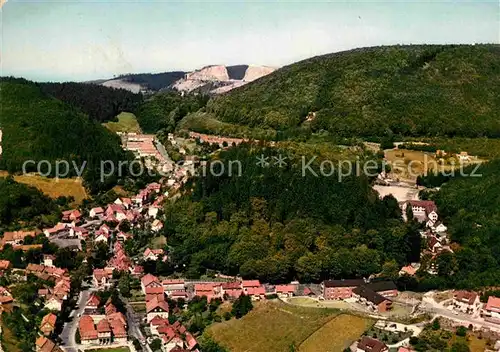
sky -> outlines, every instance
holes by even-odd
[[[279,67],[313,56],[361,47],[393,44],[500,43],[500,1],[362,1],[303,1],[299,2],[281,1],[112,1],[71,1],[22,1],[8,0],[1,9],[1,75],[13,75],[39,81],[79,81],[106,78],[125,73],[160,72],[179,70],[190,71],[210,64],[249,64]]]

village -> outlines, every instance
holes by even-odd
[[[245,295],[253,301],[277,300],[290,304],[296,304],[294,299],[301,297],[320,307],[334,307],[376,318],[378,329],[401,333],[404,338],[391,345],[372,336],[363,336],[350,347],[353,352],[390,351],[409,352],[409,337],[416,337],[423,330],[420,324],[405,325],[397,322],[402,317],[416,317],[427,314],[433,319],[442,317],[457,327],[466,326],[475,331],[487,332],[493,340],[500,340],[500,297],[489,296],[486,302],[480,302],[481,293],[461,290],[447,292],[447,300],[435,300],[442,293],[430,291],[419,298],[410,297],[399,291],[394,281],[377,276],[361,279],[333,279],[317,283],[301,283],[297,281],[278,285],[219,274],[213,279],[191,280],[178,275],[174,277],[146,273],[144,266],[153,263],[171,263],[168,245],[144,246],[134,255],[128,255],[125,247],[129,240],[134,240],[134,230],[145,231],[152,238],[159,236],[165,224],[162,209],[166,200],[177,196],[177,192],[187,180],[193,169],[193,163],[176,164],[160,151],[156,139],[146,135],[122,135],[125,149],[133,151],[138,158],[149,158],[159,160],[163,169],[168,171],[170,175],[147,185],[132,197],[119,197],[111,203],[87,209],[81,208],[64,211],[60,220],[54,227],[31,231],[5,232],[0,242],[2,247],[8,245],[24,251],[43,246],[32,242],[38,236],[46,237],[50,242],[76,253],[100,246],[111,255],[104,265],[92,268],[90,277],[84,278],[80,291],[72,289],[74,282],[67,269],[57,268],[54,254],[44,254],[38,264],[30,263],[24,270],[15,268],[9,261],[0,260],[0,271],[13,282],[24,282],[34,277],[44,283],[37,291],[37,303],[48,313],[42,317],[35,349],[41,352],[65,351],[70,352],[90,350],[97,347],[127,347],[132,351],[155,351],[159,347],[162,352],[200,351],[197,339],[175,316],[187,308],[186,304],[204,298],[208,302],[232,302]],[[419,269],[436,275],[439,255],[453,251],[445,224],[440,221],[437,208],[433,201],[407,200],[399,203],[404,219],[410,214],[424,227],[420,232],[423,243],[420,262],[400,268],[399,276],[414,277]],[[222,148],[244,141],[192,133],[190,137]],[[0,287],[0,304],[5,307],[16,303],[16,298],[6,287]],[[121,283],[124,276],[137,283],[131,298],[125,298]],[[496,343],[494,350],[500,352],[500,343]],[[168,139],[176,143],[172,135]]]

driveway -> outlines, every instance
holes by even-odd
[[[73,313],[73,317],[71,321],[64,324],[63,330],[60,336],[62,340],[64,350],[68,352],[78,352],[78,344],[76,343],[75,336],[78,327],[79,317],[83,312],[85,308],[86,304],[91,293],[91,289],[86,289],[88,290],[81,291],[76,307]]]

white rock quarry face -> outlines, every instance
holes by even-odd
[[[225,66],[219,65],[217,66],[208,66],[199,70],[186,74],[186,79],[196,80],[209,81],[229,81],[229,75]]]
[[[243,81],[248,82],[250,82],[257,79],[267,75],[275,71],[276,69],[271,67],[263,66],[249,66],[246,71],[244,76]]]
[[[245,72],[243,80],[231,80],[226,67],[221,65],[216,65],[212,66],[208,66],[202,69],[187,73],[184,78],[177,81],[171,87],[179,91],[190,92],[211,82],[215,82],[228,83],[224,85],[209,91],[213,94],[221,94],[229,91],[271,73],[275,71],[275,68],[264,66],[249,66]]]

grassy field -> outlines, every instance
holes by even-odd
[[[21,350],[17,345],[18,342],[15,337],[9,329],[7,329],[0,323],[2,330],[1,344],[4,350],[4,351],[13,352],[21,352]]]
[[[435,168],[438,164],[432,153],[427,153],[419,151],[406,150],[402,149],[396,149],[394,150],[389,150],[385,152],[385,159],[393,166],[392,170],[395,175],[401,179],[415,181],[418,175],[422,175],[427,171]]]
[[[486,342],[488,342],[484,339],[480,339],[475,336],[470,336],[468,341],[469,347],[471,352],[481,352],[485,351],[486,347]]]
[[[370,323],[364,319],[344,314],[338,315],[338,310],[301,307],[289,305],[276,301],[264,301],[255,304],[254,309],[246,316],[239,320],[234,319],[209,326],[208,333],[213,339],[233,352],[245,351],[250,352],[271,351],[275,352],[284,351],[290,351],[292,347],[301,351],[303,345],[304,351],[329,351],[331,346],[343,346],[351,343],[361,335]]]
[[[341,300],[327,300],[318,302],[316,299],[308,297],[293,297],[288,299],[288,303],[304,307],[324,308],[341,309],[348,309],[350,308],[349,304]]]
[[[107,128],[113,132],[126,132],[141,133],[141,130],[135,115],[131,113],[127,112],[122,112],[117,116],[118,120],[117,122],[110,121],[102,124]]]
[[[298,350],[301,352],[314,352],[327,351],[331,352],[342,351],[349,346],[363,334],[373,323],[373,321],[359,317],[350,315],[343,314],[336,317],[327,323],[322,327],[316,331],[300,345]]]
[[[57,179],[53,178],[48,178],[37,175],[14,175],[14,180],[17,182],[33,186],[52,198],[56,198],[60,196],[72,196],[76,199],[73,204],[79,204],[88,196],[85,189],[82,184],[82,180],[74,178]],[[0,177],[4,177],[8,175],[8,173],[4,171],[0,171]]]
[[[150,244],[152,248],[159,249],[161,249],[165,247],[167,243],[167,239],[165,236],[161,235],[162,236],[155,237],[150,240]]]

